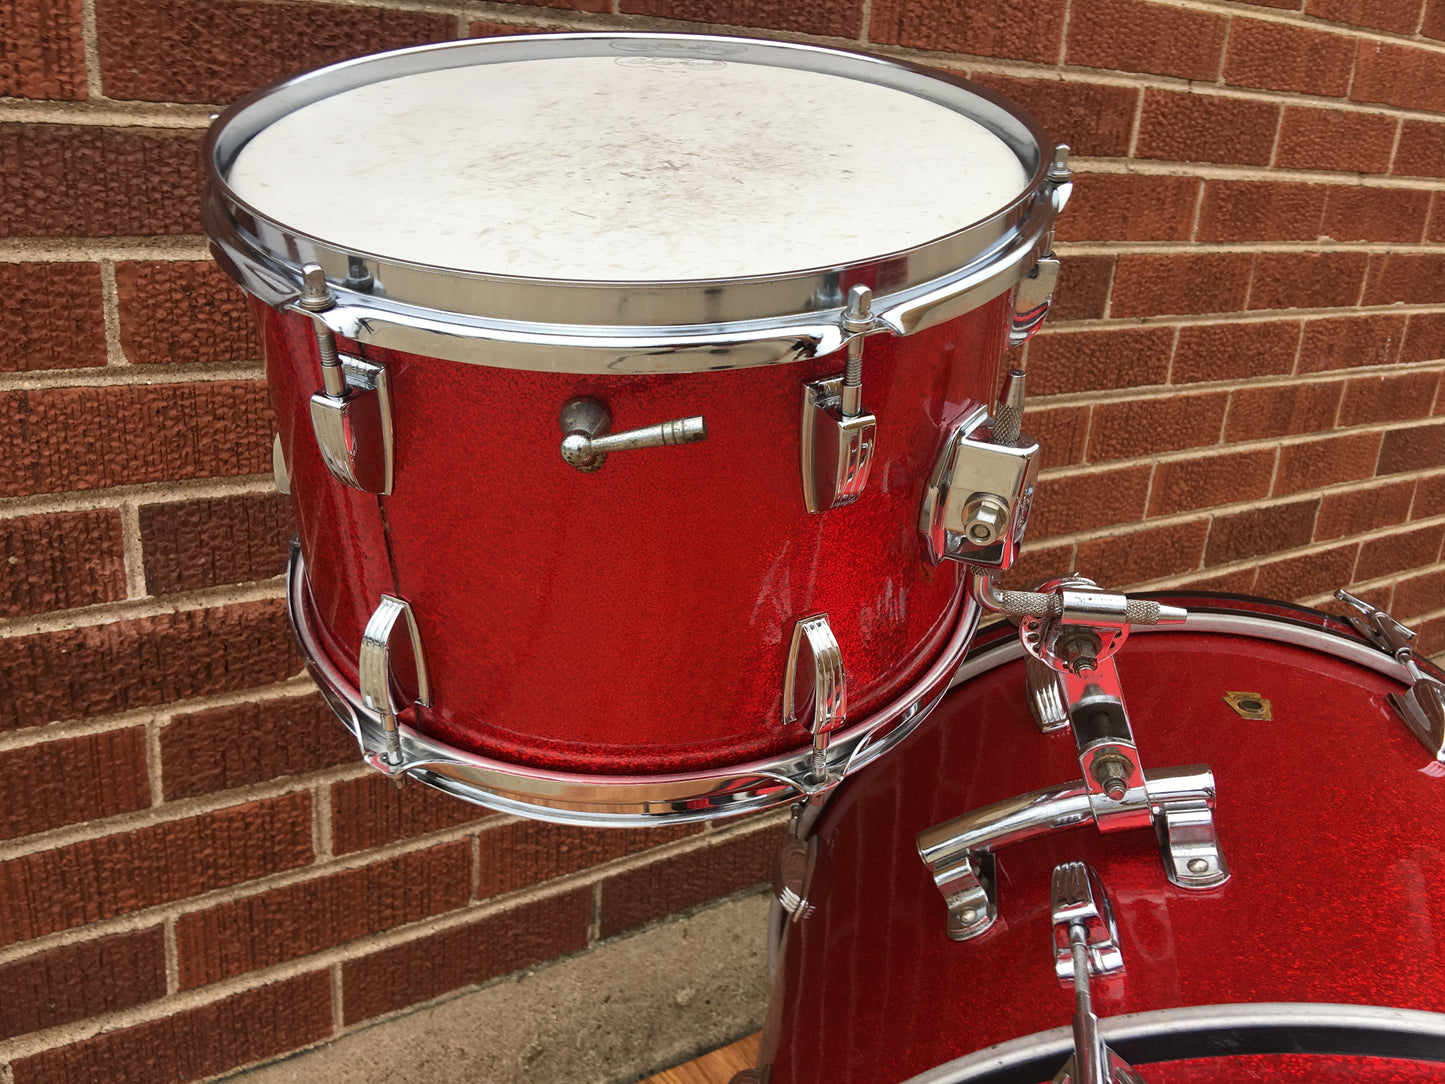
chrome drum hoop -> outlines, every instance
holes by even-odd
[[[203,223],[217,262],[252,295],[274,308],[292,307],[301,293],[301,264],[319,263],[332,284],[338,303],[316,317],[336,334],[363,344],[441,359],[525,370],[584,373],[696,372],[790,362],[832,353],[844,343],[839,324],[848,287],[859,282],[873,287],[879,329],[905,335],[962,315],[1011,290],[1051,249],[1054,220],[1069,196],[1069,181],[1049,176],[1050,142],[1034,120],[1001,97],[949,73],[868,55],[794,43],[699,35],[611,33],[544,35],[437,43],[347,61],[295,77],[240,99],[212,126],[204,145]],[[246,141],[275,119],[305,104],[376,80],[472,64],[630,52],[686,58],[715,53],[734,63],[757,63],[865,79],[950,107],[987,127],[1016,153],[1029,179],[1024,190],[998,212],[930,242],[851,264],[733,278],[632,282],[523,278],[434,267],[342,248],[261,214],[230,190],[225,176]]]
[[[1187,1007],[1108,1017],[1100,1020],[1100,1031],[1106,1042],[1147,1076],[1148,1062],[1256,1054],[1310,1053],[1349,1054],[1445,1063],[1445,1015],[1418,1010],[1332,1003],[1260,1003]],[[1074,1050],[1072,1029],[1061,1026],[969,1054],[911,1078],[903,1084],[1031,1084],[1047,1077]]]
[[[691,822],[749,813],[785,805],[836,786],[838,780],[864,767],[906,738],[942,698],[976,628],[981,610],[966,591],[951,635],[939,657],[907,690],[879,711],[835,734],[828,747],[830,778],[823,786],[814,781],[811,747],[776,758],[694,772],[635,776],[603,776],[560,772],[501,762],[452,748],[403,724],[399,725],[401,764],[394,769],[383,766],[388,743],[381,717],[366,707],[358,690],[330,662],[311,631],[304,559],[298,546],[293,546],[287,574],[288,617],[308,670],[336,715],[358,741],[363,757],[389,775],[409,775],[448,794],[485,807],[547,821],[595,827],[652,825]]]

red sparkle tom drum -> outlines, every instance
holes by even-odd
[[[779,947],[760,1076],[770,1084],[946,1084],[1037,1084],[1055,1077],[1075,1051],[1072,934],[1077,927],[1102,1041],[1136,1074],[1070,1078],[1176,1084],[1219,1082],[1445,1081],[1445,940],[1435,926],[1445,918],[1445,777],[1389,698],[1412,695],[1421,726],[1440,748],[1439,701],[1429,686],[1441,673],[1423,662],[1415,672],[1337,619],[1286,605],[1214,596],[1170,597],[1191,611],[1186,624],[1138,630],[1114,659],[1147,784],[1141,826],[1105,833],[1079,803],[1080,756],[1068,725],[1046,733],[1031,715],[1022,647],[1008,626],[980,636],[951,693],[902,748],[844,783],[784,850],[786,908],[774,908]],[[1086,692],[1070,710],[1072,722],[1112,707]],[[981,895],[961,890],[963,857],[970,857]],[[1202,802],[1182,802],[1192,780],[1208,776]],[[1034,816],[1057,799],[1049,820]]]
[[[809,46],[699,36],[601,33],[455,42],[363,58],[303,75],[238,102],[211,129],[206,220],[216,257],[254,298],[278,423],[277,468],[294,496],[301,535],[289,578],[292,621],[315,676],[373,764],[488,805],[553,819],[605,824],[703,818],[783,803],[861,766],[907,733],[945,688],[978,619],[958,556],[964,531],[977,561],[1016,545],[1032,491],[1030,442],[995,439],[1012,488],[962,486],[953,451],[986,437],[1001,357],[1042,319],[1052,281],[1051,226],[1069,191],[1067,166],[1027,116],[978,86],[897,62]]]

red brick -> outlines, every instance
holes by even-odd
[[[1393,614],[1403,622],[1408,623],[1411,618],[1445,608],[1445,570],[1438,570],[1425,574],[1404,579],[1396,584],[1392,605]]]
[[[1294,308],[1330,308],[1356,305],[1369,257],[1362,253],[1344,252],[1323,253],[1268,253],[1255,256],[1253,279],[1250,287],[1248,308],[1252,310]]]
[[[1194,255],[1167,255],[1139,254],[1118,256],[1110,312],[1115,317],[1223,312],[1242,310],[1250,287],[1252,257],[1242,253],[1214,253]]]
[[[200,233],[199,206],[202,175],[198,131],[78,125],[0,123],[0,236],[101,236]]]
[[[0,263],[0,295],[7,299],[1,321],[7,347],[0,354],[0,371],[27,371],[92,367],[106,365],[106,339],[101,302],[101,283],[99,266],[89,263]]]
[[[0,402],[0,496],[93,489],[119,485],[190,478],[260,474],[270,470],[271,410],[261,382],[217,382],[142,386],[70,387],[4,392]]]
[[[1314,536],[1316,541],[1327,541],[1362,533],[1405,522],[1408,518],[1416,483],[1407,481],[1393,484],[1373,485],[1364,489],[1341,493],[1328,494],[1323,498]]]
[[[1422,0],[1307,0],[1305,10],[1308,15],[1331,21],[1405,34],[1413,34],[1419,22],[1422,8]]]
[[[1179,161],[1198,161],[1260,165],[1269,165],[1280,117],[1280,108],[1277,104],[1222,96],[1148,89],[1145,96],[1135,157]]]
[[[1439,379],[1439,373],[1428,372],[1386,377],[1366,377],[1348,381],[1338,421],[1341,427],[1374,423],[1385,423],[1429,417]]]
[[[1378,114],[1292,106],[1285,106],[1274,165],[1281,168],[1306,169],[1370,173],[1384,173],[1388,170],[1398,122],[1396,118]]]
[[[1076,565],[1080,573],[1112,587],[1121,587],[1186,572],[1199,567],[1209,526],[1207,518],[1184,523],[1138,530],[1126,535],[1080,542]]]
[[[1445,422],[1395,430],[1385,433],[1376,474],[1380,476],[1408,471],[1424,470],[1445,465]]]
[[[1352,543],[1295,557],[1262,563],[1259,567],[1254,587],[1255,592],[1265,597],[1297,601],[1335,590],[1350,583],[1359,544]]]
[[[1359,559],[1353,579],[1362,582],[1437,563],[1445,537],[1445,523],[1405,530],[1361,543]]]
[[[868,39],[875,43],[1051,63],[1058,59],[1065,9],[1063,0],[1046,0],[1038,5],[1021,0],[985,0],[964,5],[945,0],[873,0]],[[765,25],[777,25],[779,7],[769,7]]]
[[[1405,119],[1403,125],[1391,172],[1397,175],[1432,177],[1445,177],[1445,123]]]
[[[1224,17],[1210,13],[1183,10],[1166,5],[1129,0],[1075,0],[1071,7],[1066,49],[1067,63],[1106,69],[1142,72],[1211,81],[1217,76],[1228,23]]]
[[[457,36],[456,18],[437,14],[334,5],[217,0],[201,5],[175,0],[151,0],[147,4],[98,3],[97,16],[101,70],[106,95],[114,98],[165,101],[221,103],[300,71],[384,49],[444,40]],[[246,44],[246,63],[236,63],[236,45]]]
[[[1074,545],[1070,543],[1057,545],[1026,538],[1019,557],[1004,577],[1004,583],[1014,589],[1030,589],[1041,581],[1058,577],[1072,570],[1074,566]]]
[[[610,877],[600,885],[599,936],[612,937],[657,919],[771,881],[774,858],[786,831],[772,826]]]
[[[279,576],[285,571],[289,539],[294,530],[291,501],[280,493],[205,499],[140,507],[139,517],[147,591],[154,596],[220,585],[245,583]]]
[[[1376,431],[1300,443],[1282,447],[1273,493],[1280,496],[1339,483],[1373,477],[1382,435]]]
[[[1264,498],[1268,495],[1275,465],[1276,449],[1269,449],[1221,454],[1158,464],[1155,470],[1148,511],[1148,516],[1159,516]]]
[[[1074,154],[1101,157],[1127,157],[1139,92],[1134,88],[1115,85],[1041,78],[1027,79],[979,72],[972,81],[999,93],[1022,106],[1040,121],[1045,130],[1069,144]],[[1070,258],[1070,267],[1078,258]]]
[[[1408,320],[1403,345],[1398,359],[1405,363],[1445,360],[1445,313],[1411,314]]]
[[[1215,515],[1210,529],[1204,564],[1211,566],[1278,552],[1302,546],[1310,541],[1320,500],[1316,497],[1283,505],[1253,509],[1225,515]]]
[[[199,986],[310,954],[341,943],[395,928],[465,906],[470,899],[471,841],[461,840],[422,851],[230,901],[208,909],[183,915],[175,924],[180,987]]]
[[[74,823],[108,817],[149,807],[151,803],[143,728],[132,728],[40,743],[0,753],[0,772],[7,778],[26,781],[24,786],[9,788],[6,801],[0,805],[0,839],[12,839]],[[0,1031],[5,1026],[0,1013]]]
[[[1388,315],[1309,320],[1305,322],[1298,369],[1302,373],[1309,373],[1398,363],[1406,321],[1403,316]]]
[[[1328,431],[1333,428],[1342,392],[1342,385],[1337,382],[1238,389],[1232,393],[1230,410],[1226,421],[1224,438],[1226,442],[1255,440],[1290,435]]]
[[[178,714],[159,732],[164,796],[171,801],[358,761],[359,755],[355,740],[338,721],[318,693],[252,702]]]
[[[1414,190],[1342,186],[1331,186],[1322,226],[1322,236],[1338,241],[1417,242],[1423,238],[1432,193]]]
[[[108,1084],[179,1084],[284,1053],[330,1036],[332,1029],[329,973],[320,971],[265,985],[227,998],[124,1029],[113,1030],[13,1062],[14,1084],[77,1084],[104,1080]]]
[[[1445,41],[1445,0],[1426,0],[1420,32],[1423,36]]]
[[[1025,415],[1023,423],[1024,432],[1040,444],[1040,466],[1047,468],[1073,465],[1082,462],[1089,426],[1089,407],[1065,407],[1045,410],[1029,410]]]
[[[1179,582],[1175,590],[1182,590],[1231,594],[1252,594],[1257,569],[1250,567],[1225,573],[1204,575],[1189,577]]]
[[[1433,659],[1437,666],[1445,669],[1445,647],[1445,616],[1418,624],[1417,630],[1418,635],[1414,645],[1417,651]]]
[[[1416,520],[1445,514],[1445,474],[1424,478],[1418,481],[1415,495],[1409,518]]]
[[[0,672],[8,676],[0,685],[0,731],[159,705],[193,697],[273,683],[297,674],[301,665],[286,618],[284,601],[268,600],[199,610],[181,611],[109,623],[0,639]]]
[[[1118,329],[1037,335],[1029,344],[1030,391],[1037,395],[1162,384],[1166,382],[1175,333],[1171,328]]]
[[[528,903],[463,927],[453,928],[342,964],[344,1021],[348,1025],[479,982],[585,948],[592,909],[592,891],[587,888]]]
[[[1363,302],[1367,305],[1414,304],[1432,304],[1445,303],[1445,253],[1407,254],[1388,253],[1371,257],[1370,269]]]
[[[1199,241],[1292,240],[1312,240],[1318,237],[1328,188],[1322,185],[1249,181],[1210,181],[1205,184],[1196,237]]]
[[[1069,256],[1062,262],[1060,278],[1054,294],[1048,317],[1052,322],[1101,318],[1105,312],[1114,269],[1114,258],[1110,256],[1089,257],[1085,256]]]
[[[856,39],[863,30],[861,0],[832,4],[819,0],[807,0],[781,5],[759,0],[621,0],[620,11],[624,14],[646,15],[714,24],[760,27],[776,30]],[[590,10],[609,10],[603,7]]]
[[[0,616],[12,616],[100,604],[124,599],[127,593],[119,512],[115,508],[0,519]]]
[[[383,846],[394,841],[480,820],[493,815],[488,811],[425,785],[410,783],[398,788],[392,781],[373,773],[360,778],[334,783],[331,788],[333,852],[343,854]]]
[[[1200,185],[1199,179],[1190,177],[1125,174],[1084,173],[1074,175],[1074,191],[1067,213],[1059,218],[1058,234],[1059,240],[1159,241],[1188,239]]]
[[[701,829],[694,825],[637,829],[594,829],[531,821],[521,821],[482,830],[480,837],[480,880],[477,896],[484,899],[654,847],[695,833]]]
[[[123,933],[42,951],[0,966],[0,988],[5,990],[5,1011],[0,1014],[0,1040],[131,1007],[166,995],[164,934],[161,926]]]
[[[1412,46],[1365,39],[1359,41],[1353,82],[1350,92],[1351,100],[1383,103],[1418,110],[1445,111],[1445,54]]]
[[[1299,321],[1271,321],[1231,324],[1219,324],[1180,328],[1169,381],[1176,384],[1221,380],[1239,380],[1265,375],[1284,375],[1293,370],[1300,339],[1301,325]]]
[[[1177,396],[1172,398],[1129,401],[1095,406],[1089,444],[1088,458],[1093,461],[1151,455],[1192,447],[1218,444],[1229,396],[1227,391],[1207,394]]]
[[[1144,515],[1151,471],[1148,465],[1106,469],[1060,477],[1045,477],[1039,483],[1029,522],[1029,536],[1037,541],[1068,533],[1090,530],[1140,520]],[[1084,493],[1108,493],[1108,500],[1079,500],[1079,494]]]
[[[1238,2],[1260,7],[1264,7],[1297,11],[1301,6],[1301,0],[1238,0]]]
[[[140,263],[124,262],[116,264],[121,340],[127,359],[134,364],[255,361],[261,357],[260,342],[243,293],[216,263],[177,261]]]
[[[0,863],[0,943],[8,944],[83,925],[309,864],[313,860],[310,795],[301,793],[235,806],[209,813],[33,853]]]
[[[57,0],[53,2],[10,3],[0,7],[0,95],[36,99],[77,100],[87,97],[82,21],[82,3],[78,0]]]
[[[1293,24],[1275,23],[1237,17],[1232,24],[1224,67],[1224,80],[1231,84],[1328,96],[1344,96],[1349,89],[1355,42],[1350,36],[1312,30]]]
[[[469,24],[468,37],[479,37],[510,36],[537,33],[566,32],[563,28],[557,27],[526,25],[480,21],[474,21]],[[607,0],[584,0],[595,5],[603,3]],[[529,3],[533,0],[513,0],[519,3]],[[605,10],[610,10],[609,2]]]

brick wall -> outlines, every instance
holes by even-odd
[[[258,0],[17,0],[0,11],[0,540],[0,1049],[3,1081],[192,1081],[317,1042],[381,1015],[567,952],[760,880],[777,831],[771,819],[681,830],[590,832],[518,821],[369,776],[305,679],[286,631],[280,579],[290,516],[269,482],[270,421],[254,337],[237,292],[208,260],[197,217],[198,143],[211,112],[245,90],[305,67],[389,46],[534,28],[726,29],[865,47],[961,71],[1025,104],[1076,151],[1077,192],[1059,231],[1064,280],[1051,321],[1028,348],[1034,396],[1028,422],[1047,458],[1025,571],[1057,572],[1073,564],[1112,585],[1215,587],[1318,602],[1344,582],[1418,626],[1428,651],[1445,647],[1445,0],[1029,0],[844,0],[832,4],[691,0],[577,0],[576,10],[543,4],[275,3]]]

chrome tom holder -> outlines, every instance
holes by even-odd
[[[1042,731],[1069,729],[1075,738],[1081,782],[1044,788],[996,803],[926,829],[916,838],[919,851],[947,904],[949,937],[965,941],[986,932],[997,918],[996,850],[1052,832],[1091,823],[1102,833],[1153,826],[1168,881],[1184,889],[1208,889],[1224,883],[1230,875],[1214,831],[1215,782],[1206,765],[1152,769],[1147,775],[1133,734],[1113,656],[1126,641],[1131,624],[1181,623],[1188,614],[1180,608],[1103,591],[1091,580],[1076,576],[1047,581],[1036,591],[1008,591],[998,588],[993,570],[975,570],[975,596],[985,608],[1020,620],[1020,638],[1031,660],[1027,673],[1030,706]]]

